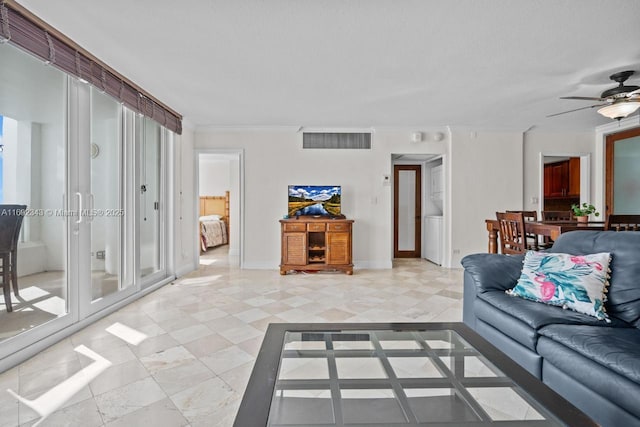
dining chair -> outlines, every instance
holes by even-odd
[[[539,248],[538,235],[531,233],[527,233],[526,236],[526,241],[525,241],[527,249],[538,250]],[[525,221],[538,221],[537,211],[533,210],[531,211],[519,210],[507,210],[506,213],[522,213]]]
[[[0,269],[2,277],[5,302],[7,312],[12,312],[11,291],[11,286],[13,286],[14,295],[19,297],[19,291],[17,273],[17,249],[20,231],[24,216],[26,205],[8,205],[4,204],[0,206],[0,259],[2,263]]]
[[[525,237],[525,224],[523,212],[496,212],[496,217],[499,224],[499,233],[501,252],[503,254],[524,254],[527,250]]]
[[[542,221],[570,221],[574,220],[574,218],[571,210],[563,211],[545,211],[541,211]]]
[[[605,225],[605,230],[612,231],[640,231],[640,214],[612,214],[608,216]]]
[[[542,210],[541,215],[542,221],[552,221],[556,222],[569,221],[576,221],[571,210]],[[553,240],[549,237],[545,236],[542,243],[540,245],[540,249],[546,249],[550,248],[553,244]]]

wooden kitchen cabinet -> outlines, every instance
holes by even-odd
[[[580,197],[580,158],[576,157],[569,160],[568,175],[569,184],[568,185],[568,196],[575,197]]]
[[[570,158],[572,159],[546,164],[544,167],[544,198],[563,197],[579,197],[580,193],[580,158]]]
[[[285,274],[289,271],[315,271],[330,270],[343,271],[350,276],[353,272],[352,255],[352,228],[353,220],[309,217],[300,217],[296,219],[286,219],[280,220],[281,226],[281,255],[280,274]]]

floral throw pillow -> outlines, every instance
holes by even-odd
[[[609,320],[604,305],[608,285],[610,253],[601,253],[585,255],[577,255],[528,251],[525,255],[521,275],[515,287],[506,291],[509,295],[517,296],[535,301],[570,309],[585,314],[593,316],[601,320]]]

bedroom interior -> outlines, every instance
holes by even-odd
[[[199,196],[199,226],[200,232],[199,237],[201,244],[201,251],[205,252],[210,248],[229,244],[228,238],[230,225],[229,220],[229,190],[222,196]]]

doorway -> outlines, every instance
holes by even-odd
[[[421,258],[421,241],[422,229],[421,225],[422,211],[422,165],[399,165],[395,164],[394,170],[394,258]]]
[[[606,137],[605,154],[605,215],[616,214],[640,214],[640,177],[638,173],[638,165],[640,161],[640,128],[633,128],[619,133],[611,134]]]
[[[196,252],[199,264],[210,264],[213,253],[216,258],[225,257],[225,263],[234,266],[242,266],[242,231],[241,215],[242,187],[242,151],[236,150],[199,150],[196,154],[196,162],[197,204],[196,208],[198,233],[193,237],[198,247]],[[212,229],[217,229],[214,236],[210,233]]]
[[[552,211],[570,211],[573,204],[580,204],[582,200],[586,201],[590,191],[589,179],[590,167],[590,155],[570,153],[566,154],[541,154],[541,166],[540,207],[541,211],[547,210]]]

